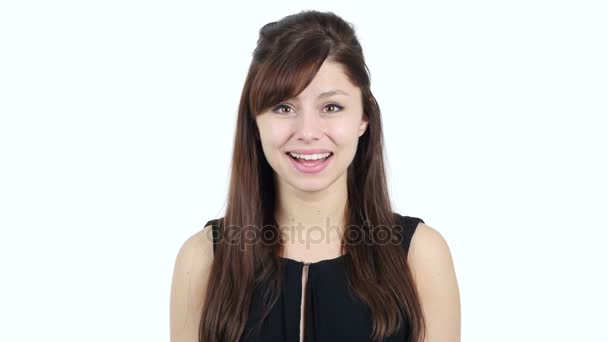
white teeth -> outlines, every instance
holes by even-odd
[[[289,154],[295,158],[309,160],[314,160],[323,159],[328,157],[332,154],[331,153],[313,154],[300,154],[289,152]]]

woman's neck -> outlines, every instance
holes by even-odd
[[[313,229],[328,232],[331,230],[341,232],[344,226],[345,212],[347,204],[347,193],[346,180],[339,179],[328,187],[320,191],[314,192],[304,192],[284,184],[280,184],[277,194],[277,205],[275,211],[275,219],[280,228],[287,227],[291,229],[299,229],[307,231]]]

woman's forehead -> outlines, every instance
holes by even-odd
[[[338,63],[325,61],[313,79],[302,92],[293,98],[293,100],[301,100],[305,99],[316,100],[334,96],[352,97],[357,95],[359,89],[354,84],[353,85],[344,71],[344,67]]]

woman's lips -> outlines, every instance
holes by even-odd
[[[321,159],[317,160],[308,160],[300,159],[292,157],[288,152],[287,154],[288,158],[294,167],[299,171],[305,173],[318,173],[325,169],[328,164],[333,158],[333,152],[326,158]]]

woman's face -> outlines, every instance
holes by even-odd
[[[326,60],[310,84],[295,98],[286,100],[258,115],[256,119],[260,135],[261,143],[265,156],[281,182],[286,183],[301,191],[319,191],[328,187],[345,174],[355,155],[359,137],[365,132],[368,122],[367,116],[363,114],[361,90],[349,81],[340,64]]]

